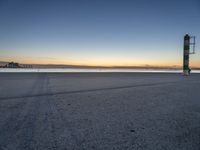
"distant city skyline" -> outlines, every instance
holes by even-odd
[[[0,0],[0,61],[14,61],[23,64],[62,64],[71,65],[104,66],[147,66],[170,67],[177,66],[181,67],[183,62],[183,36],[187,33],[196,36],[197,42],[195,55],[191,55],[190,64],[193,67],[200,67],[200,4],[199,0],[170,0],[166,1],[162,0],[152,0],[151,2],[147,0],[55,0],[36,0],[32,1],[18,0]]]

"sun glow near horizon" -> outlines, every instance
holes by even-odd
[[[1,60],[4,61],[10,62],[12,61],[17,62],[21,64],[36,64],[47,65],[45,64],[52,65],[69,65],[86,66],[90,66],[109,67],[116,67],[114,66],[121,67],[148,67],[154,67],[169,68],[167,67],[176,68],[181,68],[182,66],[182,59],[180,60],[175,60],[168,62],[170,61],[164,60],[163,61],[157,60],[146,60],[140,59],[133,61],[135,60],[120,59],[120,60],[117,58],[110,58],[109,60],[109,57],[105,59],[106,58],[102,59],[104,58],[98,60],[88,59],[85,58],[84,60],[71,60],[55,58],[45,58],[41,57],[36,58],[26,57],[0,57]],[[200,67],[200,62],[192,60],[191,63],[191,67]]]

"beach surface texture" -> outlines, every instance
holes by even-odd
[[[0,150],[103,150],[200,150],[200,74],[191,74],[191,76],[183,76],[178,73],[95,73],[0,73]]]

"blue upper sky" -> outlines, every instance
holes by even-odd
[[[22,63],[42,63],[65,64],[98,65],[155,65],[159,66],[168,65],[182,65],[182,55],[183,37],[186,32],[197,37],[197,54],[191,57],[191,65],[200,66],[200,0],[0,0],[0,60],[13,60]]]

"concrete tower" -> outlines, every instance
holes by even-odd
[[[183,74],[185,75],[189,75],[190,73],[189,62],[189,58],[190,54],[194,54],[195,52],[195,37],[193,36],[189,36],[187,33],[184,37],[184,47],[183,52],[184,50],[183,59]],[[193,47],[193,51],[191,53],[190,50],[190,45],[194,46]],[[191,43],[191,38],[193,41],[193,43]]]
[[[189,61],[190,47],[190,37],[187,33],[184,37],[184,49],[183,64],[183,71],[184,75],[189,75]]]

